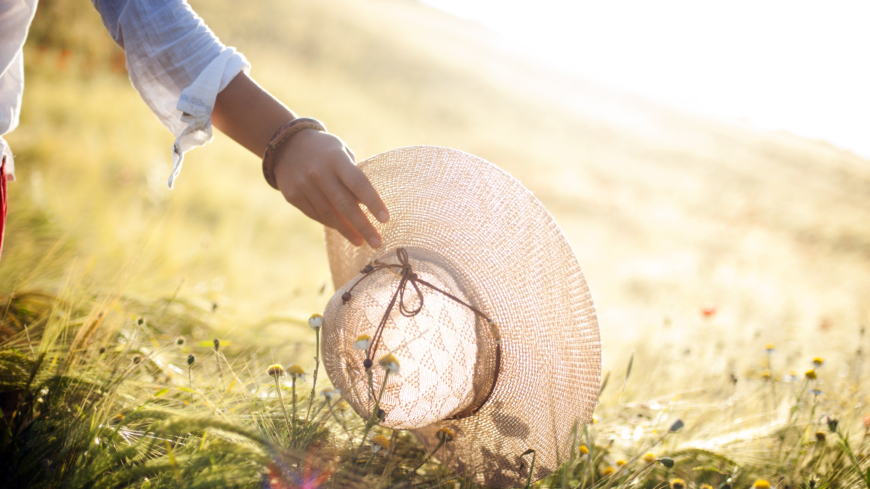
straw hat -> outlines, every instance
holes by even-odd
[[[421,146],[397,149],[375,156],[359,164],[390,210],[391,220],[383,225],[372,219],[382,238],[382,248],[354,247],[333,230],[326,229],[327,250],[336,293],[327,305],[324,315],[322,358],[329,377],[355,411],[368,420],[381,390],[382,427],[411,430],[431,453],[445,437],[444,427],[453,431],[453,440],[442,444],[434,456],[463,477],[491,487],[513,487],[525,484],[531,468],[533,481],[545,477],[567,459],[580,440],[575,434],[591,419],[601,379],[600,340],[594,306],[579,265],[560,229],[539,201],[514,178],[483,159],[449,148]],[[377,360],[391,353],[395,363],[380,365]],[[364,366],[371,365],[371,386]]]

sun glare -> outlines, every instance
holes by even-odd
[[[815,2],[769,1],[694,2],[685,0],[592,2],[545,0],[533,3],[486,0],[425,0],[428,4],[465,18],[477,20],[508,38],[517,49],[540,60],[602,84],[632,91],[677,107],[733,119],[742,119],[764,128],[783,129],[805,137],[821,139],[870,158],[870,70],[866,61],[870,55],[870,30],[865,27],[870,15],[870,3],[854,1]]]

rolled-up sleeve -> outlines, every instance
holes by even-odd
[[[230,47],[224,46],[184,0],[92,0],[112,38],[125,50],[128,72],[132,83],[143,99],[159,119],[177,138],[172,148],[173,168],[168,183],[171,189],[180,171],[185,151],[209,143],[212,139],[211,116],[217,94],[239,73],[250,69],[250,65],[241,53]]]

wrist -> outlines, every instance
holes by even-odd
[[[279,190],[275,175],[275,168],[276,158],[282,146],[294,135],[299,132],[308,129],[314,129],[321,132],[326,132],[325,125],[316,119],[303,117],[294,119],[286,123],[277,130],[267,145],[264,154],[262,166],[264,176],[269,185]]]

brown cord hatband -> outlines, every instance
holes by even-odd
[[[398,287],[391,300],[376,330],[363,365],[367,371],[373,366],[372,359],[377,349],[384,329],[390,314],[398,299],[400,313],[406,317],[413,317],[422,310],[424,300],[419,285],[423,285],[438,292],[472,311],[475,315],[484,319],[491,328],[491,332],[496,341],[495,368],[492,384],[486,396],[477,406],[457,414],[447,419],[461,419],[477,413],[490,398],[495,388],[499,375],[501,359],[501,339],[498,329],[493,320],[476,308],[447,292],[422,279],[413,271],[409,261],[407,251],[400,247],[396,251],[400,264],[384,264],[374,261],[375,265],[367,265],[360,273],[365,274],[349,290],[342,295],[342,299],[345,304],[351,300],[353,289],[374,272],[385,269],[398,269],[401,278]],[[404,296],[408,282],[413,287],[419,300],[419,304],[415,309],[410,309],[405,305]]]
[[[317,120],[312,118],[297,118],[290,121],[280,128],[274,135],[268,144],[264,156],[262,166],[264,176],[269,185],[278,190],[278,188],[274,172],[275,156],[282,144],[293,135],[298,132],[305,129],[314,129],[323,132],[327,132],[324,124]]]

